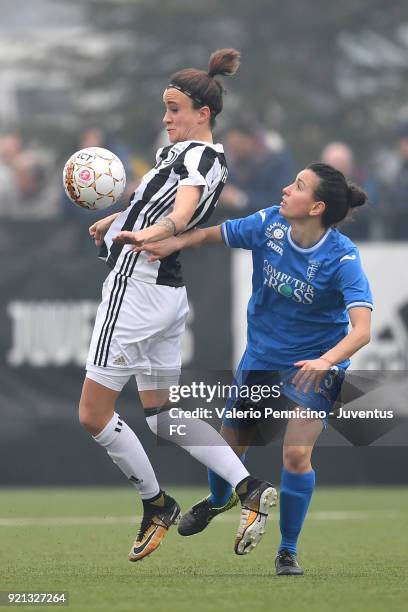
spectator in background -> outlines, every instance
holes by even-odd
[[[408,231],[407,227],[408,219],[408,117],[404,117],[399,123],[397,127],[397,149],[394,155],[391,156],[387,164],[387,172],[382,172],[383,191],[384,207],[383,214],[387,221],[385,226],[387,230],[386,238],[392,240],[408,240]]]
[[[10,136],[2,136],[0,139],[0,214],[2,218],[8,217],[12,211],[11,212],[12,205],[11,203],[19,200],[19,192],[15,170],[12,163],[14,156],[11,149],[10,152]]]
[[[294,171],[294,163],[291,155],[285,147],[283,140],[277,133],[267,132],[256,125],[242,123],[236,125],[226,133],[224,141],[229,172],[228,179],[220,198],[220,206],[225,210],[221,211],[231,217],[234,213],[238,216],[247,215],[281,201],[283,187],[291,182]]]
[[[44,149],[29,147],[24,147],[22,138],[18,132],[11,132],[0,136],[0,217],[11,221],[28,222],[54,218],[58,213],[57,201],[58,183],[55,179],[55,171],[52,153]]]
[[[376,228],[375,208],[378,202],[378,194],[375,182],[366,170],[356,165],[354,155],[352,149],[346,144],[342,142],[330,142],[323,150],[321,154],[321,161],[332,166],[344,174],[349,181],[353,182],[362,187],[368,196],[368,201],[371,207],[364,207],[366,209],[357,211],[351,221],[342,226],[341,231],[353,240],[368,240],[377,236]]]

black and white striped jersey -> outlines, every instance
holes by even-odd
[[[177,252],[156,263],[147,263],[148,256],[144,253],[132,253],[130,245],[119,245],[111,241],[121,230],[135,231],[147,228],[172,211],[178,187],[183,185],[202,186],[202,193],[196,209],[185,231],[206,222],[214,209],[227,178],[228,171],[222,145],[189,140],[159,149],[156,156],[156,166],[144,175],[126,210],[120,213],[111,226],[105,237],[105,246],[101,253],[109,265],[116,273],[150,283],[173,286],[180,286],[184,284]]]

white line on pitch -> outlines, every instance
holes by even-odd
[[[74,516],[70,517],[44,517],[40,518],[32,517],[10,518],[0,518],[0,527],[22,527],[35,526],[54,527],[69,526],[106,525],[115,525],[126,524],[137,525],[141,520],[141,516],[107,516],[103,517],[99,516]],[[352,520],[383,519],[396,519],[405,517],[405,513],[392,511],[316,511],[308,513],[308,520],[325,521],[345,521]],[[237,522],[237,513],[234,512],[217,517],[217,522]]]

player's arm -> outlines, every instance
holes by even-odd
[[[333,365],[341,362],[349,358],[361,348],[370,342],[371,316],[371,309],[367,307],[353,307],[348,310],[351,325],[351,329],[347,335],[334,347],[321,356]]]
[[[198,247],[205,243],[224,243],[227,247],[250,249],[257,243],[259,233],[265,220],[265,211],[261,210],[253,215],[239,219],[227,221],[220,225],[202,229],[193,230],[175,238],[171,238],[163,242],[152,244],[145,244],[143,249],[150,253],[149,261],[155,261],[171,254],[172,252],[195,246]],[[140,250],[136,246],[134,250]]]
[[[298,361],[294,365],[300,368],[292,381],[297,387],[302,388],[306,391],[313,385],[318,389],[320,381],[328,370],[334,365],[348,359],[370,341],[371,317],[371,309],[367,307],[353,307],[348,310],[351,326],[351,330],[339,343],[322,355],[319,359]]]
[[[109,229],[111,225],[120,213],[115,213],[105,218],[99,220],[89,227],[89,232],[90,236],[94,239],[95,243],[98,247],[102,245],[104,237],[106,233]]]
[[[138,247],[142,246],[147,242],[156,242],[167,238],[185,230],[196,209],[202,193],[202,186],[183,185],[178,188],[173,210],[170,214],[162,218],[155,224],[145,229],[135,232],[123,231],[113,238],[113,242],[118,242],[124,244],[132,244]]]
[[[133,251],[146,251],[149,255],[148,261],[153,262],[168,256],[177,251],[193,247],[199,247],[205,243],[213,243],[222,242],[221,231],[221,226],[213,226],[208,228],[200,229],[195,228],[178,236],[172,237],[161,241],[144,244],[143,247],[134,247]]]

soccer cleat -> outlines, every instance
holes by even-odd
[[[217,507],[212,504],[209,496],[196,504],[187,512],[183,516],[178,526],[178,533],[183,536],[188,536],[196,534],[204,530],[215,516],[229,510],[237,504],[239,500],[238,495],[233,491],[230,497],[225,505]]]
[[[276,576],[287,575],[303,575],[303,571],[298,562],[296,554],[291,552],[287,549],[283,549],[278,552],[275,560]]]
[[[264,533],[266,521],[271,507],[276,505],[277,499],[277,492],[269,482],[261,481],[250,477],[240,484],[236,489],[242,505],[239,529],[235,541],[234,549],[236,554],[241,555],[250,553],[257,545],[260,541]]]
[[[158,548],[166,534],[170,526],[178,522],[180,513],[180,508],[177,502],[171,497],[162,492],[158,499],[148,502],[143,501],[144,511],[142,521],[137,537],[130,550],[128,558],[132,562],[141,560]]]

